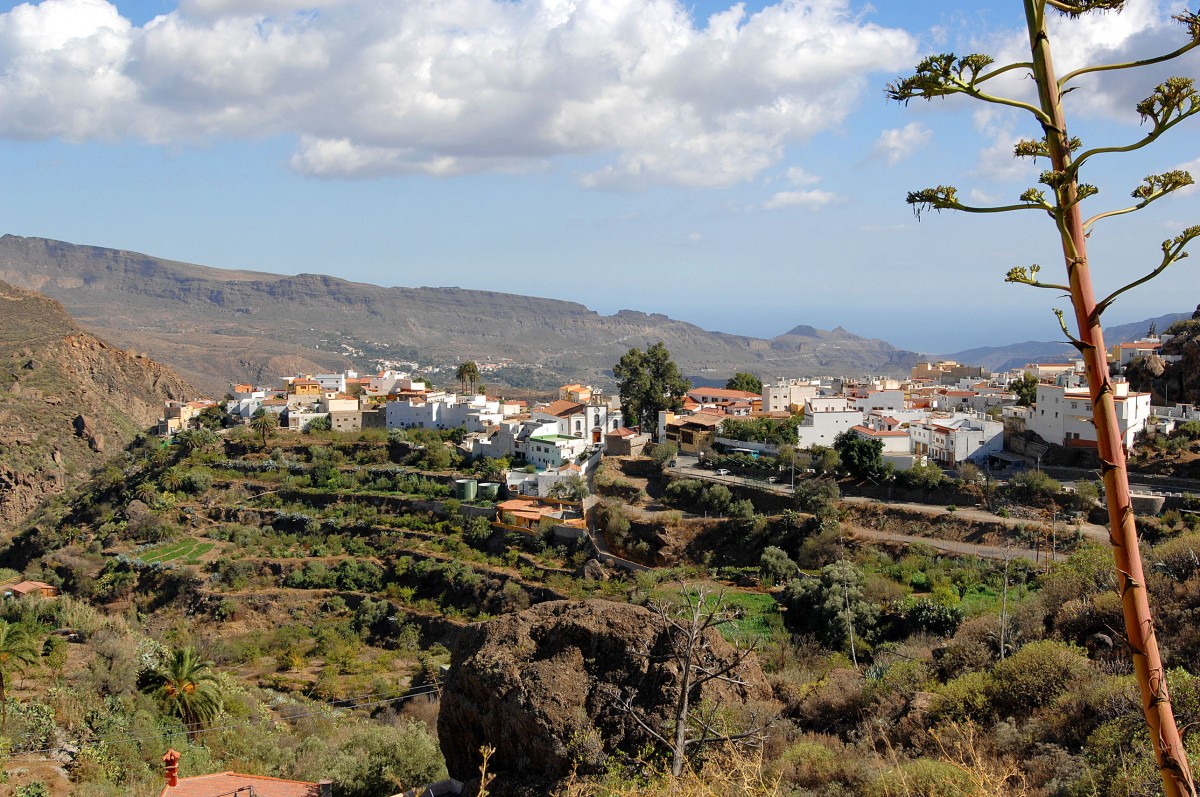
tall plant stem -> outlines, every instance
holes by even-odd
[[[1123,607],[1126,630],[1154,752],[1168,797],[1196,797],[1195,787],[1173,713],[1149,604],[1130,494],[1125,452],[1117,421],[1115,397],[1087,259],[1085,230],[1078,198],[1078,181],[1073,177],[1056,188],[1056,213],[1078,332],[1076,344],[1084,360],[1098,441],[1119,591]],[[1024,0],[1029,40],[1040,104],[1051,123],[1043,124],[1053,172],[1067,174],[1071,158],[1060,93],[1055,77],[1045,22],[1045,0]]]

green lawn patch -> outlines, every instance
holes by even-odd
[[[188,539],[153,547],[142,552],[139,558],[145,563],[163,563],[181,559],[190,565],[198,562],[199,557],[211,550],[215,544],[211,542],[202,542],[198,540]]]

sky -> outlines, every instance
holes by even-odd
[[[907,190],[952,183],[969,204],[1009,204],[1036,181],[1042,165],[1011,158],[1014,141],[1040,135],[1024,112],[959,97],[903,105],[886,101],[883,89],[930,53],[989,53],[999,64],[1020,59],[1025,27],[1017,1],[924,2],[592,0],[54,0],[0,2],[0,232],[125,249],[192,263],[286,274],[319,273],[386,286],[454,286],[572,300],[607,315],[624,308],[663,313],[713,330],[771,338],[799,324],[850,331],[933,354],[1060,335],[1051,309],[1068,303],[1054,293],[1002,282],[1010,267],[1040,263],[1044,276],[1061,274],[1061,256],[1050,220],[1042,213],[914,215],[904,200]],[[1059,74],[1080,66],[1148,57],[1184,44],[1179,2],[1129,0],[1123,13],[1053,21],[1052,42]],[[1088,243],[1098,291],[1103,295],[1158,265],[1161,242],[1200,222],[1200,191],[1188,188],[1139,212],[1098,222]],[[1066,99],[1069,129],[1089,147],[1128,145],[1145,135],[1134,105],[1170,75],[1200,76],[1200,48],[1168,64],[1083,78]],[[1144,176],[1182,167],[1200,173],[1200,118],[1193,118],[1143,150],[1093,159],[1082,176],[1101,189],[1084,214],[1120,208]],[[1124,296],[1105,317],[1112,324],[1193,309],[1200,300],[1198,256]],[[1031,83],[1017,70],[995,81],[997,94],[1028,99]]]

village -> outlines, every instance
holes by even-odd
[[[323,430],[351,433],[366,429],[461,431],[452,443],[465,460],[489,458],[517,463],[501,477],[507,495],[545,497],[562,493],[564,485],[585,480],[604,456],[638,455],[650,444],[671,443],[680,457],[702,466],[715,453],[778,456],[782,445],[747,433],[743,422],[763,419],[777,426],[794,424],[794,435],[784,447],[818,456],[846,432],[876,443],[893,473],[932,465],[954,473],[967,464],[995,477],[1052,464],[1095,467],[1096,438],[1082,361],[1031,364],[1002,373],[948,361],[918,363],[906,379],[879,377],[812,377],[781,379],[762,385],[761,393],[718,387],[689,388],[676,410],[659,411],[655,426],[627,424],[618,397],[579,383],[561,386],[555,399],[537,403],[491,396],[478,389],[478,374],[462,379],[458,391],[436,388],[406,372],[387,369],[368,377],[356,373],[287,375],[271,386],[233,384],[223,404],[207,400],[167,403],[157,431],[164,436],[199,427],[205,410],[225,413],[229,423],[246,424],[263,414],[273,417],[279,427],[296,432]],[[1170,434],[1178,424],[1200,419],[1200,409],[1192,405],[1152,406],[1150,393],[1133,391],[1120,375],[1114,378],[1119,433],[1128,451],[1142,434]],[[1153,336],[1116,345],[1108,353],[1115,374],[1137,357],[1160,354],[1166,337]],[[788,457],[803,473],[811,463]]]

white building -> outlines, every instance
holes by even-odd
[[[864,396],[853,399],[856,408],[865,414],[877,411],[887,413],[894,413],[902,411],[905,405],[904,391],[900,389],[885,389],[868,391]]]
[[[614,410],[604,403],[595,400],[584,403],[561,399],[543,407],[535,408],[530,415],[535,420],[555,423],[559,434],[579,438],[586,438],[595,444],[603,445],[605,436],[610,432],[621,427],[623,419],[621,410]]]
[[[592,444],[586,439],[558,434],[544,435],[531,436],[526,442],[525,460],[539,469],[556,470],[565,465],[573,464],[582,467],[586,461],[588,451]]]
[[[1039,384],[1037,391],[1037,402],[1026,426],[1048,442],[1068,447],[1097,447],[1097,438],[1093,420],[1091,399],[1087,388],[1065,388],[1057,385]],[[1130,392],[1128,382],[1114,382],[1113,387],[1119,433],[1126,449],[1131,448],[1138,433],[1142,431],[1151,415],[1150,394]]]
[[[763,385],[762,396],[762,410],[768,412],[794,412],[802,408],[806,399],[816,397],[820,390],[820,385],[806,380],[793,380],[787,381],[779,380],[775,385]]]
[[[889,429],[885,428],[873,428],[862,424],[851,427],[854,433],[867,440],[878,440],[882,445],[881,454],[906,454],[911,452],[909,430],[902,428]]]
[[[370,378],[366,387],[366,394],[376,396],[397,393],[423,393],[427,391],[427,386],[425,382],[411,380],[408,374],[390,370],[385,370]]]
[[[946,466],[953,466],[970,461],[984,461],[988,455],[1003,451],[1003,423],[976,415],[954,414],[947,416],[936,416],[910,425],[909,430],[913,453]]]
[[[347,376],[344,372],[340,374],[317,374],[310,377],[319,383],[322,391],[341,393],[345,393],[347,384]]]
[[[862,411],[850,405],[849,400],[843,397],[814,397],[805,400],[803,421],[797,426],[798,448],[809,448],[815,445],[832,446],[835,439],[839,434],[863,422],[864,416]]]
[[[253,389],[243,392],[232,392],[234,398],[225,404],[226,411],[231,416],[246,420],[252,417],[262,405],[267,396],[266,390],[261,389]]]
[[[321,418],[327,418],[329,413],[320,412],[297,408],[289,407],[287,411],[287,428],[292,431],[303,431],[307,430],[312,421]]]
[[[504,418],[500,402],[482,395],[462,396],[452,393],[439,392],[411,398],[386,402],[385,406],[386,428],[409,428],[450,429],[464,427],[470,432],[479,432],[499,423]]]

